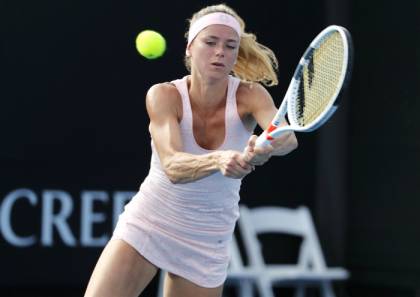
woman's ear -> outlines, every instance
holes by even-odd
[[[191,51],[190,50],[191,44],[190,44],[188,45],[187,45],[185,53],[186,53],[186,57],[191,57]]]

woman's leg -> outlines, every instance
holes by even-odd
[[[179,276],[167,272],[165,279],[164,292],[164,297],[221,297],[223,289],[223,285],[215,288],[207,288],[201,287]]]
[[[121,240],[111,240],[104,249],[99,259],[93,272],[84,296],[87,297],[136,297],[140,294],[153,278],[157,271],[156,267],[137,252],[132,246]]]

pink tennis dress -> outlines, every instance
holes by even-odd
[[[113,239],[121,239],[128,243],[153,264],[162,269],[187,279],[202,287],[212,288],[221,285],[226,279],[229,257],[228,248],[236,221],[239,215],[238,209],[239,195],[241,180],[228,178],[218,172],[199,180],[184,184],[172,184],[163,171],[157,152],[152,141],[152,153],[150,170],[139,191],[126,206],[124,211],[120,216],[113,235]],[[244,126],[237,112],[236,93],[240,80],[229,75],[229,80],[225,113],[225,138],[223,143],[217,150],[232,150],[243,151],[251,134]],[[205,154],[212,151],[200,147],[194,139],[191,107],[188,92],[187,77],[172,82],[177,88],[182,97],[183,115],[180,125],[185,152],[193,154]]]

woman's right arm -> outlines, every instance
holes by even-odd
[[[149,129],[156,148],[164,171],[172,183],[186,183],[198,180],[219,171],[225,176],[233,178],[242,178],[252,170],[252,167],[243,160],[243,156],[241,152],[231,151],[216,151],[211,153],[200,155],[196,155],[183,152],[183,146],[180,129],[179,122],[182,117],[182,101],[179,93],[173,85],[164,83],[155,85],[148,91],[146,98],[146,106],[150,121]]]

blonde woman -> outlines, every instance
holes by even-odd
[[[262,165],[273,155],[284,155],[297,148],[297,140],[291,131],[266,148],[255,148],[256,136],[251,134],[257,124],[265,129],[277,110],[270,95],[260,83],[270,86],[277,83],[276,73],[277,61],[271,50],[257,42],[254,35],[245,32],[244,21],[227,5],[213,5],[205,8],[193,15],[187,35],[186,64],[190,74],[180,79],[152,86],[146,95],[146,104],[149,117],[152,151],[151,168],[139,191],[126,207],[118,222],[112,238],[103,251],[91,277],[85,297],[134,297],[139,295],[152,279],[159,268],[168,271],[165,281],[165,296],[184,297],[219,297],[226,277],[229,257],[228,248],[238,216],[239,191],[242,178],[248,174],[258,165]]]

